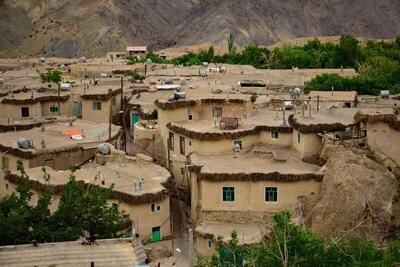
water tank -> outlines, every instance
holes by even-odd
[[[105,143],[101,144],[97,147],[97,153],[104,154],[102,155],[106,155],[110,154],[110,145]]]
[[[20,138],[17,140],[17,144],[19,148],[27,149],[32,148],[32,142],[29,140],[25,138]]]
[[[45,57],[39,57],[38,60],[39,63],[45,63],[46,59]]]
[[[59,69],[63,71],[67,68],[66,67],[64,64],[60,64],[62,65],[59,65]]]
[[[174,93],[174,97],[176,100],[181,99],[185,99],[186,97],[186,92],[185,92],[180,89],[176,89]]]
[[[71,89],[71,84],[69,83],[61,83],[60,86],[60,90],[63,91],[70,91]]]
[[[163,76],[159,79],[165,84],[173,84],[173,80],[172,77],[168,76]]]
[[[80,63],[86,63],[86,57],[85,58],[84,56],[80,57],[80,61],[79,59]]]
[[[297,87],[292,91],[292,94],[291,92],[292,97],[299,97],[301,94],[301,89]]]
[[[102,78],[108,78],[108,74],[106,73],[101,73],[100,76]]]

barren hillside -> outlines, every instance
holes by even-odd
[[[14,57],[20,55],[35,56],[41,54],[50,56],[101,55],[110,50],[121,50],[128,44],[148,44],[152,49],[182,45],[190,45],[209,42],[225,46],[225,40],[230,33],[235,34],[238,45],[253,43],[267,45],[290,38],[312,36],[328,36],[349,33],[357,36],[375,38],[392,38],[400,33],[400,0],[356,0],[352,1],[344,0],[267,0],[140,0],[28,0],[24,1],[12,0],[0,0],[0,57]]]

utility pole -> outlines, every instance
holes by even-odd
[[[123,76],[121,76],[121,98],[120,103],[121,101],[120,106],[121,106],[120,109],[122,111],[124,111],[123,100],[124,94],[123,89],[124,91],[124,85]]]
[[[110,96],[109,101],[109,141],[108,139],[109,143],[111,139],[112,118],[112,91],[113,90],[109,89],[109,98]]]
[[[188,251],[189,259],[189,267],[193,267],[193,231],[191,227],[188,232],[189,236],[189,253]]]
[[[60,116],[60,93],[61,87],[60,89],[61,86],[59,82],[58,84],[58,116]]]
[[[121,123],[123,128],[124,144],[124,150],[126,153],[127,149],[127,131],[125,123],[125,118],[124,95],[124,83],[123,76],[121,76],[121,92],[120,103]]]

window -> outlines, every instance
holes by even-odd
[[[95,110],[101,110],[101,102],[93,102],[92,105],[92,109]]]
[[[213,107],[213,116],[214,118],[218,118],[222,117],[222,108],[218,107]]]
[[[212,249],[212,240],[211,239],[207,239],[207,247],[208,249]]]
[[[5,187],[6,185],[6,190],[10,189],[9,188],[9,186],[7,182],[6,184]]]
[[[277,131],[271,131],[271,139],[279,139],[279,132]]]
[[[265,202],[277,202],[277,191],[278,191],[277,187],[265,187]]]
[[[185,155],[185,138],[181,136],[180,137],[180,154]]]
[[[6,157],[2,157],[1,166],[2,169],[9,169],[9,159]]]
[[[58,106],[54,105],[50,106],[49,109],[50,113],[57,113],[58,111]]]
[[[241,140],[236,140],[232,142],[234,143],[233,144],[236,151],[236,147],[238,147],[241,151],[243,148],[243,141]]]
[[[192,120],[193,118],[192,114],[189,114],[188,117],[189,120]]]
[[[116,96],[113,96],[112,99],[112,105],[115,106],[116,104]]]
[[[297,144],[300,144],[301,142],[301,133],[298,132],[297,135],[297,141],[296,139]]]
[[[19,160],[18,160],[16,164],[17,171],[18,170],[19,170],[23,168],[24,166],[23,167],[23,162]]]
[[[149,206],[151,206],[151,212],[155,213],[156,212],[160,212],[161,210],[161,206],[157,204],[153,203]]]
[[[222,189],[222,193],[223,201],[226,202],[233,202],[235,199],[235,191],[234,187],[223,187]]]
[[[171,132],[169,132],[169,149],[173,151],[174,149],[174,134]]]
[[[21,110],[21,116],[24,117],[29,117],[29,107],[22,107]]]

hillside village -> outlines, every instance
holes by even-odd
[[[52,194],[50,212],[56,212],[73,166],[75,179],[87,185],[94,184],[104,188],[112,186],[108,203],[112,207],[117,207],[129,216],[129,221],[120,232],[125,238],[98,241],[98,246],[83,247],[79,241],[30,245],[0,246],[0,266],[130,266],[138,264],[193,266],[196,255],[209,256],[216,252],[220,236],[227,243],[233,231],[237,231],[239,245],[259,244],[271,233],[274,213],[290,211],[294,223],[329,238],[352,233],[383,245],[400,227],[400,141],[400,97],[383,90],[379,96],[360,95],[355,91],[328,90],[304,92],[304,84],[322,73],[336,74],[342,77],[357,76],[355,69],[291,69],[287,70],[257,69],[249,65],[214,64],[205,62],[199,66],[178,66],[170,64],[157,64],[145,59],[148,52],[146,46],[129,46],[125,52],[108,52],[103,58],[74,58],[0,59],[0,198],[14,193],[26,174],[33,195],[29,202],[35,206],[46,185],[42,171],[48,174]],[[56,69],[62,76],[61,82],[44,81],[40,74],[48,73]],[[144,60],[133,64],[125,59],[128,54]],[[58,256],[64,250],[79,262]],[[18,253],[29,253],[29,260],[18,257]],[[174,57],[161,51],[159,57]]]

